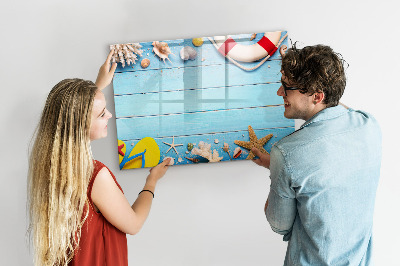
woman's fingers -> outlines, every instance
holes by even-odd
[[[105,64],[108,64],[109,65],[111,61],[111,59],[114,53],[114,49],[110,50],[110,51],[107,57]]]
[[[111,67],[110,73],[113,75],[114,75],[114,73],[117,67],[117,63],[113,63]]]

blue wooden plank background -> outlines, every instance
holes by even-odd
[[[203,88],[228,86],[279,82],[281,76],[280,71],[280,61],[276,61],[267,62],[257,69],[251,72],[247,72],[232,64],[201,66],[186,67],[182,68],[152,69],[147,71],[127,72],[117,73],[114,83],[114,91],[115,95],[119,95],[177,90],[192,88]]]
[[[283,117],[284,106],[273,106],[271,107],[234,109],[226,110],[210,111],[191,113],[174,114],[153,116],[137,117],[125,119],[117,119],[117,130],[125,133],[121,136],[118,131],[119,140],[140,139],[145,137],[176,136],[200,134],[242,130],[247,130],[249,124],[254,128],[263,128],[286,127],[293,126],[291,121]]]
[[[269,151],[273,143],[294,131],[294,121],[284,118],[283,99],[275,94],[280,85],[280,55],[278,51],[256,70],[245,71],[233,64],[219,53],[207,38],[203,38],[204,42],[202,46],[196,48],[192,43],[192,39],[166,40],[173,54],[169,56],[171,61],[161,61],[152,50],[152,42],[140,43],[144,52],[135,65],[123,68],[119,63],[113,82],[118,139],[126,142],[126,157],[138,141],[145,137],[153,137],[160,148],[161,160],[167,155],[181,160],[175,160],[175,164],[193,163],[184,157],[195,157],[187,149],[187,144],[202,141],[212,144],[212,149],[216,149],[225,161],[230,159],[227,153],[222,150],[223,142],[229,143],[231,152],[238,146],[232,142],[236,140],[249,140],[248,126],[251,125],[259,138],[271,133],[275,136],[264,146]],[[264,34],[259,32],[254,40],[250,41],[251,34],[232,35],[232,39],[243,45],[255,44]],[[197,52],[197,59],[184,61],[178,56],[183,46],[192,46]],[[166,152],[170,147],[162,142],[171,143],[173,135],[176,143],[184,145],[177,147],[178,155],[171,149],[167,154]],[[149,68],[143,69],[140,65],[140,61],[147,57],[150,61]],[[253,67],[259,62],[239,63],[246,67]],[[237,159],[245,159],[248,151],[242,147],[244,154]],[[288,44],[287,38],[281,44]],[[281,32],[283,37],[287,32]]]
[[[139,93],[117,96],[115,98],[115,105],[119,107],[115,114],[119,118],[129,117],[133,115],[138,116],[155,115],[162,114],[203,111],[220,110],[240,108],[272,105],[280,103],[280,97],[275,94],[281,83],[274,83],[272,84],[257,84],[227,87],[222,87],[198,89],[184,89],[180,90],[164,91],[157,93],[147,93],[145,94]]]

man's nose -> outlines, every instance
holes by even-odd
[[[281,85],[277,91],[277,95],[279,96],[283,96],[281,97],[285,96],[283,86]]]

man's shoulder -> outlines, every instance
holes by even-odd
[[[286,136],[274,144],[275,148],[279,149],[284,156],[290,153],[299,152],[303,150],[309,151],[310,146],[319,147],[314,143],[329,141],[329,138],[336,138],[337,136],[347,132],[347,138],[352,137],[357,138],[357,134],[371,134],[376,136],[380,135],[380,128],[378,123],[374,117],[370,113],[358,110],[349,109],[348,112],[341,113],[341,115],[319,120],[305,122],[301,127],[292,133]]]
[[[360,110],[356,110],[349,108],[349,112],[345,118],[345,126],[347,123],[348,130],[353,130],[358,132],[362,131],[360,132],[367,134],[372,134],[377,135],[375,136],[381,135],[381,130],[378,122],[374,116],[370,113]]]
[[[371,113],[361,110],[355,110],[350,108],[349,110],[349,114],[353,116],[359,117],[363,119],[365,121],[372,124],[377,127],[379,127],[379,125],[376,119]]]
[[[284,137],[277,142],[273,145],[273,148],[278,149],[284,156],[299,149],[305,145],[309,142],[309,138],[307,136],[307,132],[305,132],[309,130],[303,130],[305,129],[302,128],[298,129],[292,133]]]

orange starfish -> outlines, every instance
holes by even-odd
[[[258,139],[252,127],[249,124],[248,128],[250,141],[245,141],[235,140],[234,143],[240,146],[249,150],[249,154],[246,159],[249,160],[253,159],[256,156],[250,150],[254,147],[261,151],[262,153],[266,153],[269,154],[264,148],[263,146],[273,137],[273,134],[269,134],[260,139]]]

